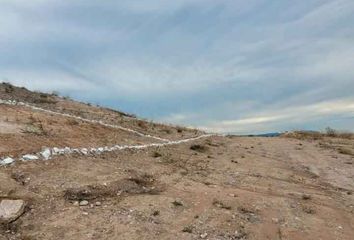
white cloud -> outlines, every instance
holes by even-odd
[[[275,125],[286,121],[289,127],[292,123],[304,122],[320,118],[342,114],[346,114],[348,116],[354,117],[354,99],[345,99],[341,100],[331,101],[316,103],[311,105],[299,106],[292,106],[285,109],[276,109],[271,111],[261,112],[255,115],[235,120],[227,120],[214,122],[201,128],[209,131],[226,133],[230,132],[243,133],[253,133],[260,129],[267,129],[271,125]]]

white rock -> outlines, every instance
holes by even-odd
[[[88,153],[88,149],[87,148],[83,148],[80,150],[82,154],[87,155]]]
[[[35,155],[28,154],[21,157],[23,158],[20,158],[24,161],[28,161],[37,160],[39,159],[39,157]]]
[[[67,154],[73,153],[72,152],[71,148],[67,147],[64,148],[64,153]]]
[[[86,200],[82,200],[81,202],[80,200],[79,206],[86,206],[90,203]]]
[[[63,148],[57,150],[59,150],[59,155],[64,155],[65,153],[65,149],[61,149]]]
[[[76,148],[75,148],[71,150],[73,151],[71,152],[78,154],[80,154],[80,150]]]
[[[58,155],[60,151],[59,148],[55,147],[52,149],[52,154],[54,155]]]
[[[8,157],[0,161],[0,165],[7,165],[13,163],[15,160],[12,158]]]
[[[41,153],[42,157],[46,160],[49,160],[51,156],[51,150],[48,148],[44,149]]]
[[[202,234],[199,236],[203,239],[204,239],[209,235],[206,233]]]
[[[25,208],[25,202],[22,200],[13,200],[5,199],[0,202],[0,222],[11,222],[15,220],[20,217],[23,213]]]

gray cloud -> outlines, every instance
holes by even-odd
[[[32,89],[49,91],[56,90],[82,100],[96,102],[136,113],[157,120],[207,127],[211,130],[241,132],[270,131],[306,127],[316,128],[315,121],[319,122],[317,129],[327,123],[339,128],[353,129],[351,108],[340,107],[341,111],[334,111],[313,115],[307,106],[318,106],[324,103],[349,103],[354,91],[354,71],[352,67],[354,52],[353,41],[354,3],[350,0],[329,1],[325,0],[313,0],[302,3],[291,1],[191,0],[169,1],[156,0],[132,1],[96,1],[4,0],[0,6],[0,78]],[[297,121],[289,121],[289,112],[296,112],[305,116]]]

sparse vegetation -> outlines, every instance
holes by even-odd
[[[340,147],[338,150],[338,152],[342,154],[354,156],[354,151],[348,148],[344,147]]]
[[[41,104],[53,104],[57,103],[57,99],[56,101],[55,98],[52,98],[54,97],[48,94],[42,93],[38,93],[39,96],[33,100],[34,103]]]
[[[158,158],[162,156],[162,154],[160,152],[156,151],[155,150],[152,154],[152,155],[154,158]]]
[[[142,121],[138,121],[138,124],[137,124],[140,128],[145,129],[147,129],[147,125],[146,122]]]
[[[353,139],[354,139],[354,133],[341,131],[338,131],[329,127],[327,127],[324,132],[314,131],[303,131],[305,130],[299,131],[295,131],[286,133],[282,135],[282,136],[294,138],[304,140],[304,139],[317,140],[322,139],[326,137],[334,138]]]
[[[219,200],[215,199],[214,199],[212,204],[217,207],[220,208],[230,210],[233,208],[231,206]]]
[[[40,120],[36,119],[32,116],[29,117],[29,121],[26,125],[24,129],[22,129],[22,132],[27,134],[31,134],[40,136],[43,135],[47,135],[47,132],[46,132],[42,123]]]
[[[206,146],[198,144],[194,144],[190,146],[190,148],[191,150],[203,153],[207,151],[208,148]]]
[[[5,92],[8,93],[12,93],[14,90],[13,84],[12,86],[10,83],[3,83],[5,87]]]
[[[160,130],[168,134],[171,134],[172,133],[171,129],[167,128],[163,128],[165,129]]]
[[[191,233],[193,232],[193,226],[191,225],[184,227],[182,231],[182,232]]]
[[[67,124],[72,126],[79,125],[79,122],[77,120],[73,119],[68,119],[67,122]]]

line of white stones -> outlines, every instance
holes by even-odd
[[[106,147],[90,148],[69,148],[71,147],[59,148],[55,147],[51,148],[46,148],[42,151],[34,154],[26,154],[16,160],[10,157],[3,158],[5,159],[0,160],[0,166],[12,164],[17,160],[24,161],[44,160],[48,160],[55,156],[75,154],[84,155],[99,155],[106,152],[123,151],[121,150],[134,149],[139,150],[148,148],[153,147],[160,147],[179,144],[197,140],[202,138],[206,138],[214,135],[211,134],[206,134],[197,137],[186,139],[161,143],[155,143],[140,145],[116,145],[112,147],[104,146]]]
[[[88,119],[73,115],[65,113],[56,112],[51,110],[45,109],[32,105],[28,103],[12,100],[4,100],[0,99],[0,104],[12,105],[15,106],[15,105],[24,106],[32,109],[33,110],[41,111],[46,113],[58,115],[90,123],[97,124],[107,127],[118,129],[132,133],[142,137],[151,138],[164,142],[169,142],[170,140],[147,134],[142,133],[138,131],[120,126],[106,123],[100,120],[94,120]]]

